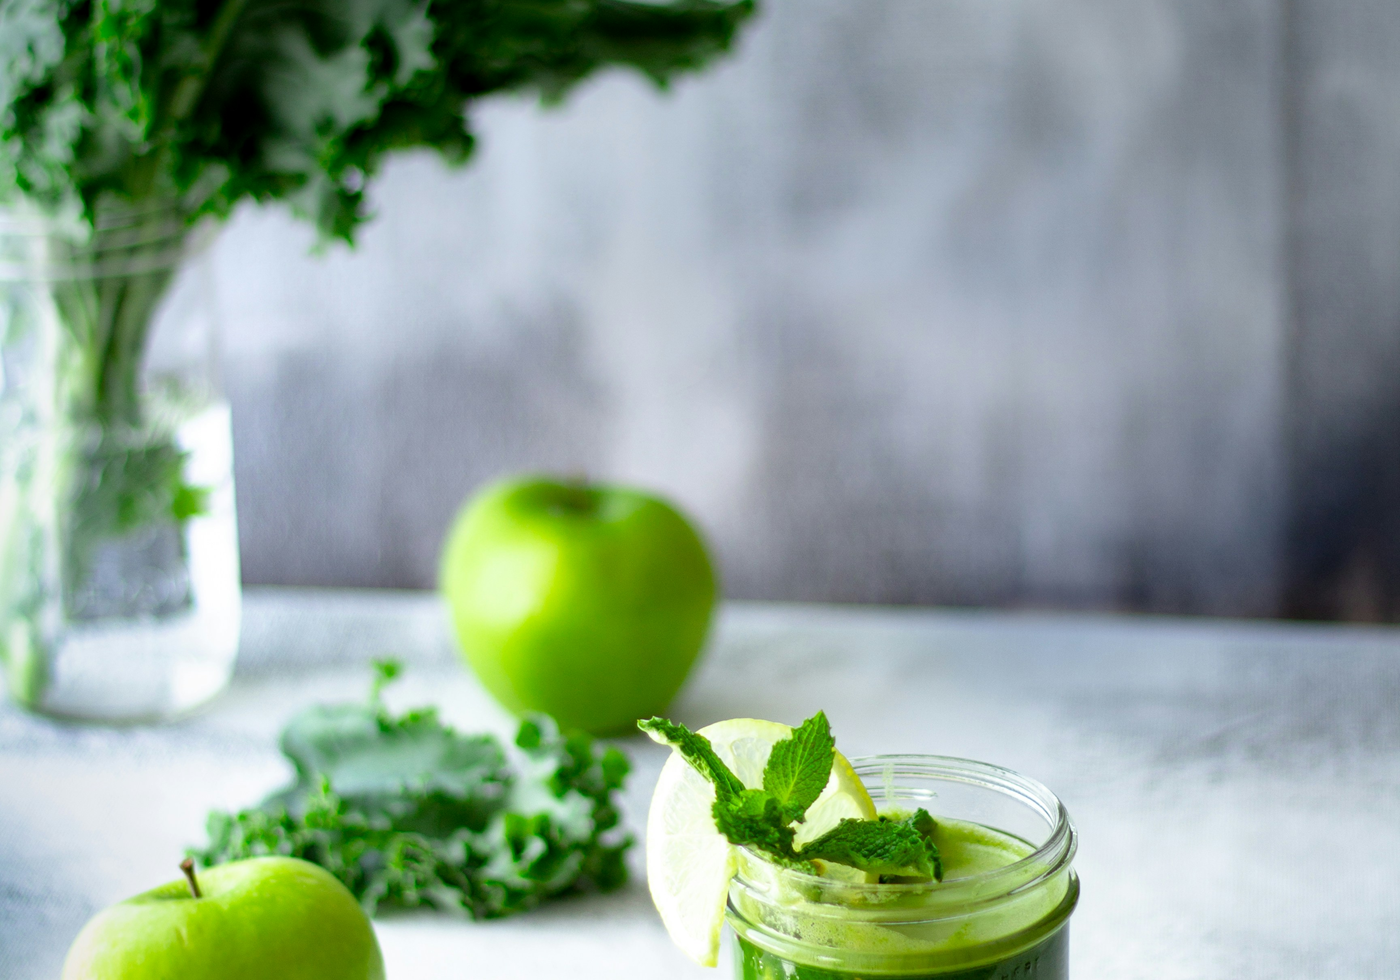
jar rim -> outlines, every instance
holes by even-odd
[[[1052,829],[1046,840],[1022,859],[982,873],[939,881],[887,884],[840,882],[795,869],[781,868],[747,848],[739,847],[741,855],[788,885],[799,888],[820,888],[824,894],[857,901],[876,896],[887,898],[937,892],[953,897],[957,893],[975,891],[981,896],[976,904],[998,901],[1031,888],[1055,876],[1071,863],[1077,850],[1077,831],[1064,804],[1043,783],[1001,766],[959,757],[917,754],[878,754],[849,760],[858,776],[918,775],[977,785],[1013,796],[1028,805],[1049,823]],[[740,860],[735,879],[743,885],[755,883],[744,874],[745,860]]]

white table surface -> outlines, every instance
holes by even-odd
[[[794,722],[825,708],[841,748],[850,756],[892,750],[966,756],[1003,764],[1043,780],[1063,798],[1080,828],[1083,899],[1072,921],[1072,974],[1079,979],[1400,978],[1400,630],[1105,617],[737,604],[725,607],[710,649],[672,713],[692,726],[738,715]],[[61,725],[0,707],[0,977],[55,979],[65,948],[87,917],[105,905],[173,877],[184,846],[202,842],[205,812],[251,805],[290,776],[273,743],[282,721],[307,703],[362,698],[370,659],[393,653],[411,668],[388,696],[395,708],[433,702],[459,727],[510,734],[514,726],[458,664],[441,610],[431,594],[253,590],[246,599],[244,649],[232,689],[195,717],[164,727],[117,730]],[[563,901],[517,918],[481,924],[439,914],[397,915],[376,922],[392,980],[729,976],[693,966],[672,948],[650,905],[641,876],[641,822],[664,752],[639,737],[622,742],[636,764],[626,795],[627,819],[638,834],[634,881],[619,894]]]

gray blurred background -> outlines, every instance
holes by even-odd
[[[664,93],[620,72],[590,81],[558,111],[511,99],[478,107],[479,154],[470,168],[450,172],[429,155],[399,159],[372,188],[378,216],[355,249],[311,256],[312,232],[277,210],[242,210],[214,247],[212,262],[233,418],[245,582],[431,587],[441,538],[460,500],[485,480],[520,469],[582,473],[661,489],[696,517],[715,547],[730,597],[1096,608],[1235,615],[1395,618],[1400,595],[1400,3],[1376,0],[769,0],[733,59]]]

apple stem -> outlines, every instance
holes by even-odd
[[[187,857],[180,863],[179,867],[187,879],[192,896],[197,899],[202,897],[195,872],[194,867],[194,862],[192,858]]]

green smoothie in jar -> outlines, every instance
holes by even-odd
[[[790,776],[795,748],[777,749],[782,733],[745,727],[771,724],[740,719],[700,730],[715,735],[710,754],[733,773],[728,787],[714,779],[702,749],[668,728],[665,741],[678,749],[658,785],[648,825],[648,879],[672,938],[696,961],[714,966],[722,922],[732,928],[736,976],[746,980],[851,980],[869,977],[953,980],[1063,980],[1068,977],[1068,923],[1080,890],[1072,867],[1077,835],[1062,804],[1041,784],[995,765],[937,756],[882,756],[848,762],[833,748],[828,784],[797,821],[786,820],[795,810],[783,796],[784,778],[772,779],[770,754]],[[777,726],[793,742],[801,741],[810,721],[798,730]]]

